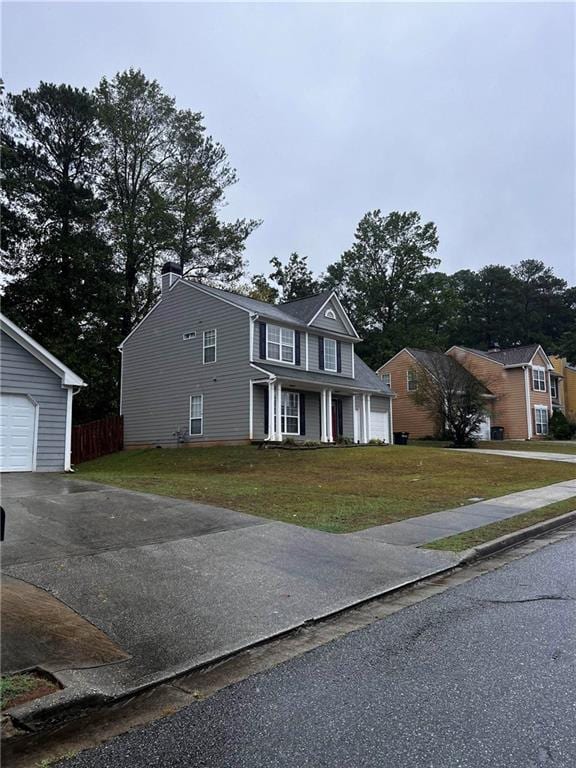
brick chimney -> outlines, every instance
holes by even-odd
[[[161,272],[161,292],[163,296],[176,281],[182,277],[182,270],[179,264],[175,262],[166,262],[163,266]]]

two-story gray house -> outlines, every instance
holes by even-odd
[[[161,299],[122,343],[121,406],[125,431],[124,439],[126,448],[175,445],[180,442],[203,445],[291,439],[333,442],[345,437],[364,444],[374,437],[392,443],[392,391],[355,353],[355,345],[360,339],[334,291],[275,306],[182,278],[179,266],[168,262],[163,269]]]

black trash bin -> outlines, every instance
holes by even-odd
[[[394,444],[399,445],[408,445],[409,432],[394,432],[393,435],[394,440]]]
[[[504,438],[504,428],[500,426],[495,426],[491,428],[491,440],[496,441],[502,441]]]

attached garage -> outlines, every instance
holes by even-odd
[[[51,471],[65,471],[70,469],[72,414],[72,397],[85,384],[78,376],[7,318],[0,313],[0,471],[7,472]]]
[[[390,419],[390,398],[385,398],[371,397],[370,402],[370,439],[378,439],[388,443],[393,443]]]

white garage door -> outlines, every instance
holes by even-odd
[[[370,416],[370,437],[373,439],[379,439],[388,442],[390,441],[389,422],[389,416],[387,412],[381,412],[371,411]]]
[[[33,467],[34,439],[35,425],[35,407],[28,397],[24,395],[3,393],[0,397],[0,471],[31,471]]]

